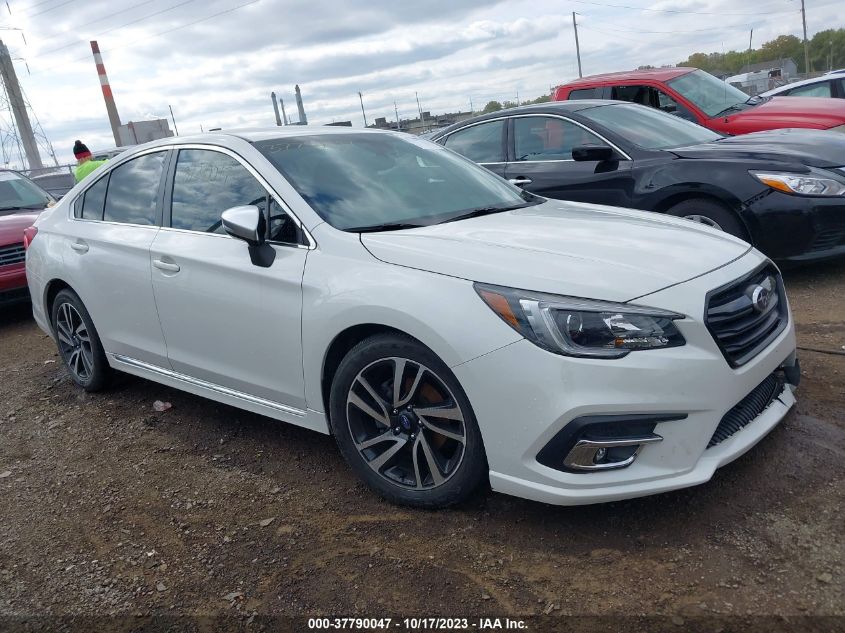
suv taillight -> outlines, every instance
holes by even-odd
[[[25,249],[28,249],[35,237],[38,231],[37,227],[31,226],[24,230],[24,239],[23,243]]]

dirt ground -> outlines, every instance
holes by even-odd
[[[667,614],[675,623],[709,614],[802,616],[811,615],[845,616],[845,485],[845,356],[801,351],[803,378],[797,408],[754,450],[719,471],[709,484],[670,494],[590,507],[558,508],[482,491],[462,507],[437,513],[389,506],[359,484],[342,461],[332,439],[128,376],[104,394],[88,395],[73,386],[59,362],[52,340],[39,331],[25,308],[3,311],[0,329],[0,616],[71,615],[231,614],[240,617],[287,614],[381,615],[546,614],[546,618],[574,614]],[[787,271],[786,278],[801,347],[845,352],[845,262]],[[163,414],[152,410],[155,399],[173,403]]]

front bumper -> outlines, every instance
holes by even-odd
[[[5,305],[21,301],[25,301],[29,299],[29,294],[27,291],[27,280],[24,262],[0,267],[0,305]]]
[[[775,260],[795,263],[815,261],[845,256],[845,199],[840,197],[824,198],[802,197],[771,190],[747,206],[743,214],[757,248]]]
[[[576,359],[549,353],[523,340],[452,369],[470,398],[484,438],[493,490],[544,502],[565,505],[597,503],[654,494],[707,482],[719,466],[736,459],[763,438],[786,414],[795,402],[792,386],[786,384],[776,399],[746,426],[714,447],[706,448],[724,415],[780,367],[795,364],[795,335],[791,319],[786,329],[761,353],[741,367],[732,370],[702,322],[706,292],[741,276],[763,261],[754,252],[721,269],[685,283],[637,300],[639,304],[664,308],[693,316],[677,322],[688,343],[683,347],[637,352],[618,360]],[[626,468],[591,472],[569,472],[542,464],[537,456],[570,421],[589,416],[626,416],[632,415],[664,415],[669,421],[657,423],[653,432],[664,440],[644,446],[634,462]]]

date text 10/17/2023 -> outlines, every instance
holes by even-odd
[[[482,631],[503,630],[528,630],[527,623],[521,619],[490,617],[466,618],[428,617],[394,618],[338,617],[340,618],[308,618],[308,630],[348,630],[355,631],[378,630],[425,631],[447,631],[470,630]]]

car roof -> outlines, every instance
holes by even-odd
[[[593,75],[574,80],[561,85],[560,87],[572,87],[584,85],[593,85],[613,80],[620,81],[650,79],[661,81],[668,81],[677,77],[697,70],[696,68],[686,67],[674,67],[672,68],[660,68],[626,71]]]
[[[589,99],[578,99],[580,100],[555,101],[533,104],[500,110],[464,120],[437,131],[431,139],[437,139],[457,129],[464,127],[468,124],[509,116],[524,114],[561,114],[576,113],[583,110],[599,106],[616,105],[631,105],[630,102],[615,100]]]

